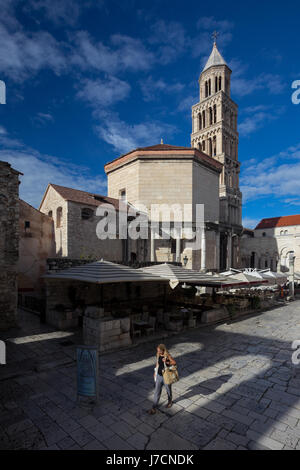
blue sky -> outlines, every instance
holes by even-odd
[[[38,206],[48,182],[106,194],[106,179],[102,165],[134,147],[157,144],[163,137],[164,143],[189,146],[191,129],[191,105],[198,102],[198,77],[212,47],[212,30],[219,31],[218,46],[232,70],[232,97],[239,105],[239,158],[242,163],[240,183],[243,194],[243,219],[246,226],[253,227],[260,218],[300,213],[300,105],[291,104],[292,82],[300,78],[299,43],[298,36],[300,16],[293,1],[287,0],[283,5],[269,1],[253,1],[248,8],[243,2],[209,2],[169,0],[73,0],[0,0],[0,79],[5,81],[7,89],[7,105],[0,105],[0,159],[9,162],[24,174],[20,188],[20,196],[33,205]]]

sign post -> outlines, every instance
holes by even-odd
[[[98,346],[77,346],[77,401],[80,403],[84,402],[86,404],[96,404],[98,401],[98,369],[99,371],[98,362]]]

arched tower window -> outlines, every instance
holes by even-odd
[[[209,79],[208,82],[208,93],[210,97],[211,94],[211,79]]]
[[[213,139],[213,156],[216,156],[217,152],[216,143],[216,136],[214,136]]]
[[[202,127],[205,128],[206,127],[205,116],[205,110],[203,110],[202,113]]]
[[[217,114],[216,103],[213,107],[213,122],[216,123],[217,119]]]
[[[219,80],[219,90],[223,89],[222,88],[222,78],[220,75]]]
[[[213,122],[213,118],[212,109],[210,106],[209,111],[209,123],[211,126]]]
[[[208,143],[208,151],[210,156],[212,156],[212,140],[213,139],[209,138]]]
[[[215,93],[219,92],[218,91],[218,78],[219,77],[215,76]]]
[[[198,129],[201,130],[202,128],[202,118],[201,113],[199,113],[198,118]]]
[[[208,83],[209,82],[205,81],[205,97],[209,96],[208,95]]]

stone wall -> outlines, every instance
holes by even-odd
[[[42,213],[24,201],[20,200],[19,229],[19,251],[18,274],[18,288],[19,292],[26,292],[31,291],[38,295],[42,293],[44,285],[42,276],[47,272],[47,258],[55,254],[54,225],[52,218]]]
[[[5,162],[0,162],[0,330],[7,329],[16,325],[17,311],[17,269],[18,255],[19,233],[19,172],[11,168],[9,164]]]
[[[104,311],[103,309],[87,308],[83,320],[83,332],[84,344],[87,345],[98,346],[100,352],[115,349],[119,349],[128,346],[132,344],[130,333],[130,318],[128,317],[117,319],[101,317],[101,315]]]

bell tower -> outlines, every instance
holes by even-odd
[[[197,148],[223,164],[223,170],[220,176],[220,233],[220,245],[224,239],[228,247],[221,247],[220,262],[220,267],[235,267],[239,264],[238,256],[234,254],[234,245],[237,245],[237,240],[232,239],[239,236],[242,228],[242,195],[239,188],[239,181],[240,163],[238,159],[238,141],[237,122],[238,108],[236,103],[231,99],[230,90],[231,71],[218,49],[216,41],[217,33],[213,34],[214,39],[212,51],[199,79],[199,87],[200,93],[199,102],[192,107],[192,123],[191,146]]]

